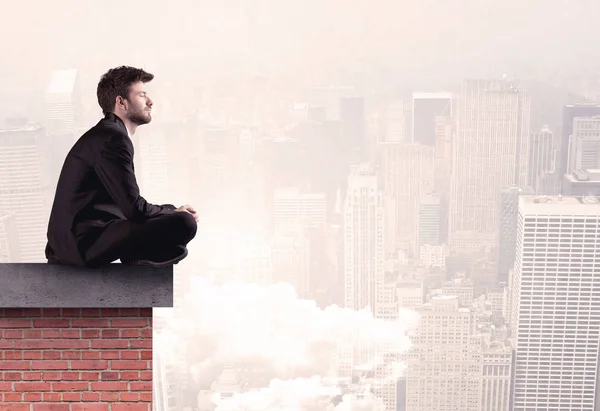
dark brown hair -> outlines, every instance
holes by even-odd
[[[117,96],[121,96],[125,99],[129,97],[130,86],[135,83],[141,81],[145,83],[149,82],[154,78],[153,74],[147,72],[142,69],[128,66],[121,66],[111,69],[101,76],[97,89],[97,94],[98,102],[102,110],[104,115],[113,112]]]

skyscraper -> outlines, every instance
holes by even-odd
[[[507,281],[509,272],[513,267],[516,252],[517,230],[518,204],[519,197],[525,193],[523,189],[515,186],[502,190],[501,194],[499,211],[498,244],[497,250],[498,256],[498,263],[499,281]]]
[[[600,287],[599,268],[600,244],[597,240],[600,226],[600,200],[595,197],[546,197],[522,196],[519,201],[516,262],[511,289],[511,327],[515,354],[512,403],[514,411],[544,411],[558,409],[593,411],[598,388],[598,366],[600,342]]]
[[[4,129],[0,129],[0,216],[11,215],[15,216],[18,233],[18,244],[13,246],[17,246],[20,260],[11,262],[45,262],[46,233],[49,211],[51,207],[52,197],[49,189],[48,164],[50,160],[47,150],[48,146],[45,131],[42,127],[35,125],[27,125],[21,127]]]
[[[476,251],[486,247],[492,247],[496,236],[499,200],[501,190],[514,185],[525,186],[527,177],[527,152],[529,137],[530,107],[530,96],[528,92],[516,86],[507,79],[500,80],[468,80],[464,82],[458,108],[458,126],[454,149],[453,173],[450,204],[449,237],[451,248],[465,252]]]
[[[558,175],[556,172],[556,160],[557,148],[555,147],[554,136],[548,126],[544,126],[541,130],[532,134],[532,138],[529,157],[528,178],[528,186],[532,188],[534,193],[540,195],[551,195],[554,187],[559,181]]]
[[[446,117],[453,115],[452,93],[444,92],[419,92],[413,93],[412,110],[412,142],[431,146],[435,146],[436,136],[436,118],[441,116]]]
[[[434,168],[434,148],[420,144],[406,143],[389,143],[385,142],[380,144],[380,148],[382,167],[382,179],[386,205],[386,245],[387,251],[403,250],[418,256],[418,236],[419,206],[422,198],[433,190]]]
[[[560,144],[560,162],[558,166],[560,176],[567,173],[570,142],[571,135],[573,134],[573,120],[577,117],[588,117],[598,115],[600,115],[600,104],[576,104],[574,105],[566,105],[563,110],[562,127],[562,134]]]
[[[383,287],[384,279],[384,235],[383,200],[377,184],[377,173],[369,164],[363,163],[351,168],[348,184],[348,188],[344,208],[344,251],[345,271],[344,304],[346,308],[357,310],[369,307],[373,313],[377,313],[377,304],[378,294]],[[339,372],[346,375],[351,368],[369,363],[375,356],[374,347],[368,344],[364,345],[359,341],[366,341],[369,336],[361,336],[361,340],[356,340],[356,336],[348,336],[347,346],[343,347],[340,354],[344,369]]]
[[[600,168],[600,115],[592,117],[577,117],[573,119],[573,133],[570,141],[567,174],[571,174],[576,171],[583,171],[591,169],[596,169]]]

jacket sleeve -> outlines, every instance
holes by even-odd
[[[161,206],[148,203],[140,194],[133,167],[133,145],[128,137],[119,134],[115,134],[105,142],[99,153],[95,166],[95,171],[105,188],[127,219],[137,222],[141,222],[158,215],[173,212],[175,206],[169,205]]]

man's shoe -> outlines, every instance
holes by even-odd
[[[155,254],[151,259],[142,258],[136,259],[121,258],[121,263],[129,265],[135,265],[157,267],[164,267],[176,264],[188,255],[188,251],[186,247],[182,246],[172,246]]]

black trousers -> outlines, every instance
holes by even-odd
[[[87,249],[83,250],[85,265],[89,267],[99,267],[110,263],[118,259],[125,260],[143,259],[156,261],[157,256],[166,248],[178,245],[185,246],[196,236],[197,225],[193,216],[186,212],[174,212],[154,217],[142,223],[137,223],[123,219],[117,219],[110,222],[96,240]]]

